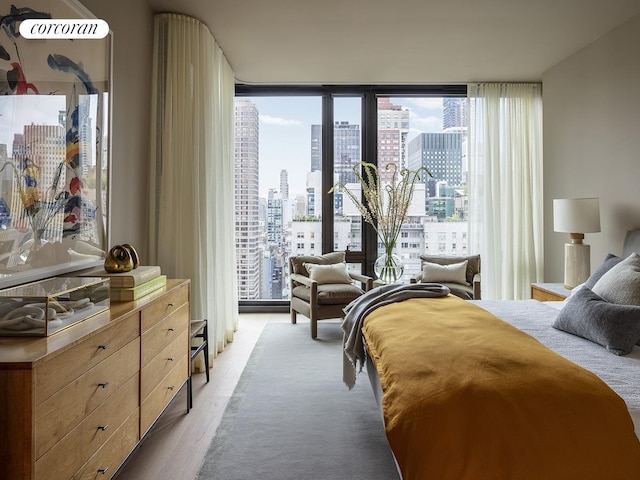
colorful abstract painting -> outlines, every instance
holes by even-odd
[[[23,271],[70,264],[101,256],[107,244],[107,176],[109,161],[109,109],[111,34],[103,39],[28,39],[20,34],[20,25],[24,20],[94,18],[85,8],[74,0],[30,0],[10,2],[0,0],[0,205],[6,206],[0,213],[0,253],[0,277],[0,287],[4,286],[3,279],[9,277],[12,285]]]

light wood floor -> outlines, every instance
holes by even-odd
[[[210,382],[206,383],[205,372],[193,374],[193,407],[188,415],[186,411],[186,386],[182,388],[140,444],[134,451],[114,478],[120,480],[193,480],[196,476],[205,454],[219,424],[226,406],[256,342],[267,323],[290,323],[289,313],[283,314],[240,314],[238,329],[233,341],[216,357],[210,370]],[[298,328],[309,328],[304,323],[303,317],[299,315]]]

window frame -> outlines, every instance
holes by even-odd
[[[322,189],[326,196],[322,203],[322,254],[332,251],[334,244],[334,215],[333,194],[328,193],[333,185],[333,130],[334,120],[333,99],[346,96],[358,96],[362,97],[361,140],[362,159],[377,165],[377,105],[379,97],[467,97],[467,84],[399,85],[327,85],[315,86],[283,85],[256,85],[237,83],[235,87],[235,97],[298,96],[320,96],[322,104],[322,155],[321,159]],[[378,255],[378,244],[374,227],[363,221],[361,251],[347,250],[346,263],[362,264],[365,275],[373,276],[373,265]],[[266,300],[239,300],[239,312],[244,313],[283,312],[289,311],[290,300],[264,299]]]

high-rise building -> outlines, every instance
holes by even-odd
[[[383,97],[378,98],[378,135],[377,159],[379,174],[383,183],[389,183],[392,178],[394,165],[397,169],[407,167],[406,152],[406,141],[409,130],[410,113],[408,109],[399,105],[392,104],[389,98]]]
[[[281,198],[284,200],[288,200],[289,196],[289,191],[288,174],[287,170],[283,169],[280,173],[280,190]]]
[[[313,216],[319,218],[322,216],[322,201],[323,197],[322,190],[322,176],[321,172],[318,171],[314,172],[307,173],[306,186],[306,216]]]
[[[280,246],[283,238],[283,200],[281,196],[272,189],[269,189],[267,203],[267,219],[266,223],[267,231],[267,240],[269,244]]]
[[[446,181],[449,187],[458,187],[462,185],[462,142],[463,136],[462,132],[450,132],[448,133],[422,133],[410,141],[408,147],[408,165],[411,170],[415,170],[421,167],[426,167],[433,175],[433,181]]]
[[[257,106],[247,99],[236,99],[235,108],[235,206],[236,218],[235,229],[237,264],[238,294],[240,299],[255,299],[260,298],[261,244],[259,193],[259,116]]]
[[[353,169],[353,166],[361,161],[361,145],[360,126],[355,124],[351,124],[347,121],[336,121],[334,124],[334,170],[337,181],[344,183],[353,183],[356,179]],[[321,171],[322,151],[322,129],[321,125],[311,125],[311,171]]]
[[[355,174],[353,168],[357,163],[361,161],[361,144],[360,125],[351,124],[347,121],[336,121],[334,124],[334,171],[340,183],[352,183],[356,181]]]
[[[443,98],[443,131],[445,132],[459,130],[467,127],[467,98],[445,97],[447,98]]]
[[[316,125],[311,125],[311,172],[316,171],[320,171],[322,163],[322,125]]]

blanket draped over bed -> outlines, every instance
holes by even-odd
[[[433,283],[418,283],[409,285],[401,284],[389,284],[378,287],[367,292],[353,301],[343,309],[345,313],[342,329],[344,333],[343,380],[350,390],[355,384],[356,372],[358,368],[361,370],[366,359],[364,346],[361,333],[364,320],[369,313],[376,309],[388,304],[402,301],[411,298],[429,298],[447,296],[450,291],[448,287]]]
[[[368,353],[377,369],[383,391],[382,406],[387,436],[404,480],[453,479],[581,479],[636,478],[640,473],[640,445],[624,401],[595,375],[558,355],[527,334],[504,322],[478,306],[450,295],[445,297],[411,299],[378,308],[367,315],[362,329]]]

